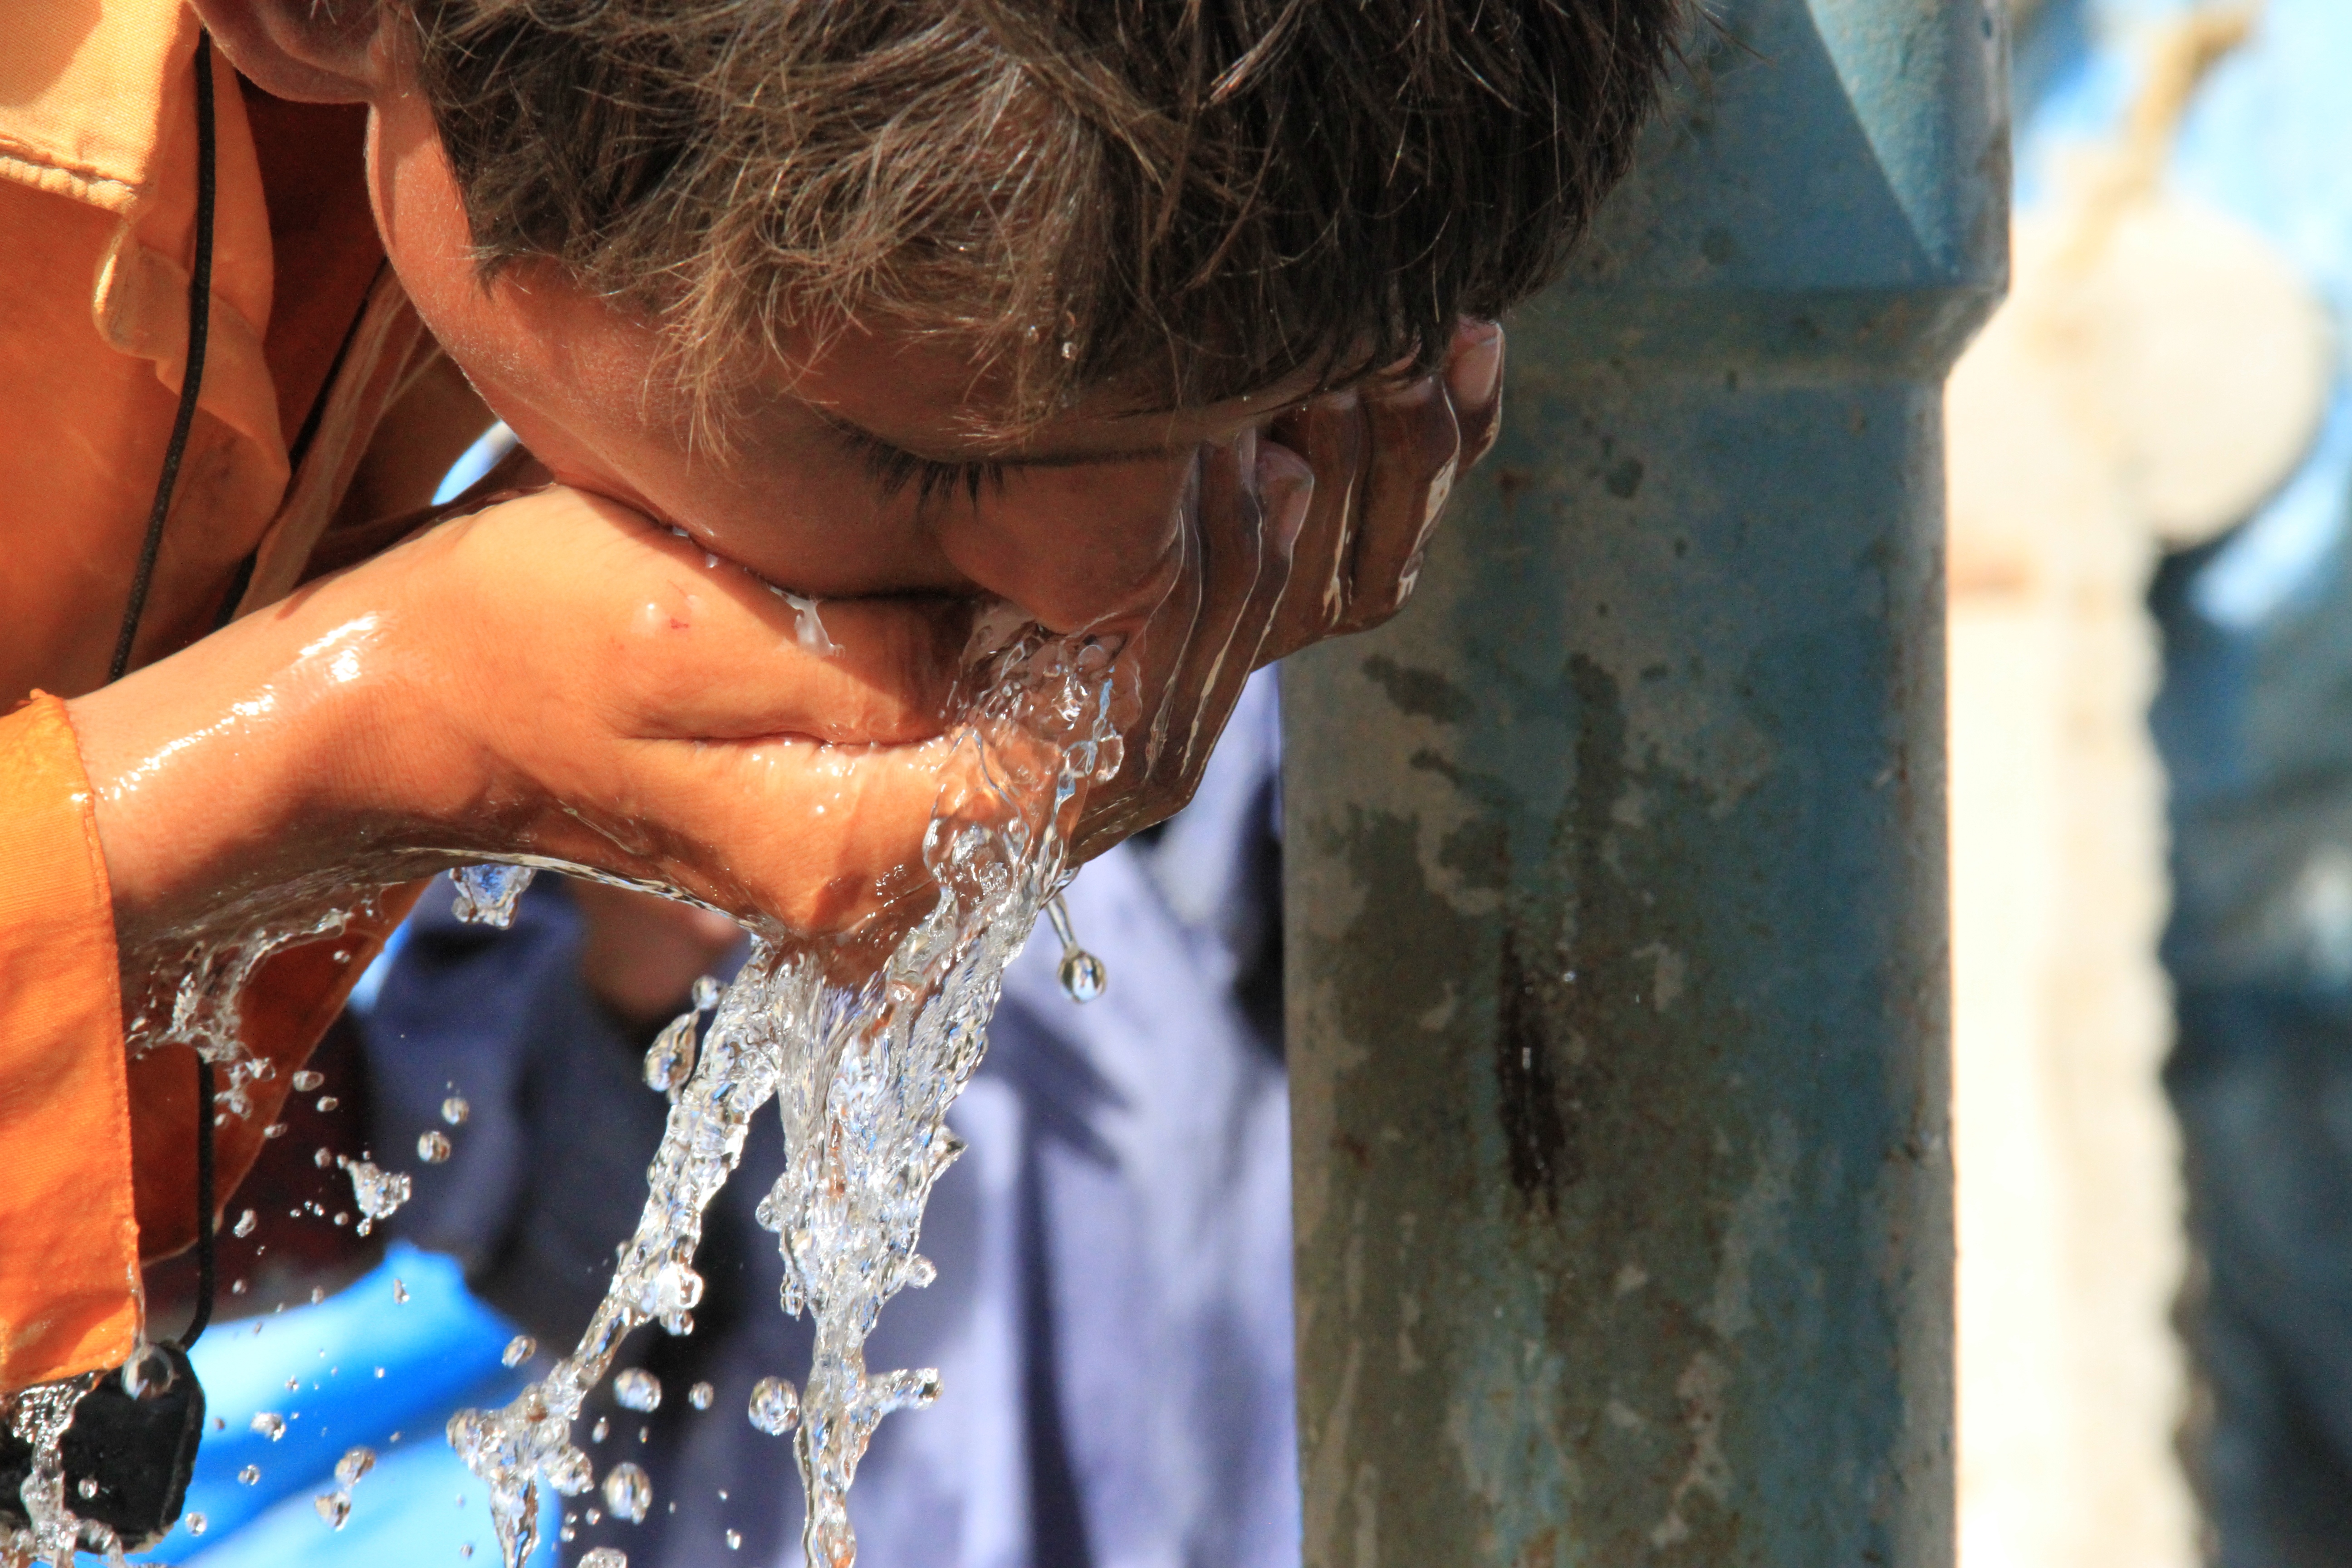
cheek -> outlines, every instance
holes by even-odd
[[[1013,472],[1000,492],[985,493],[978,508],[959,508],[938,526],[942,548],[959,569],[982,588],[1010,600],[1050,627],[1066,630],[1150,609],[1165,591],[1180,523],[1178,511],[1193,462],[1188,458]]]

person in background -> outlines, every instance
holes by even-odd
[[[2340,155],[2352,142],[2352,11],[2333,0],[2272,0],[2260,9],[2204,8],[2252,26],[2195,86],[2162,171],[2166,190],[2241,224],[2277,252],[2334,319],[2338,353],[2317,435],[2284,485],[2215,541],[2166,557],[2148,595],[2163,639],[2163,680],[2149,719],[2168,773],[2173,906],[2161,952],[2173,989],[2177,1032],[2165,1079],[2182,1133],[2194,1263],[2181,1313],[2200,1383],[2182,1450],[2206,1517],[2208,1558],[2226,1568],[2335,1568],[2352,1560],[2352,384],[2339,354],[2352,305],[2352,192]],[[2019,165],[2027,208],[2078,144],[2114,134],[2136,86],[2135,43],[2197,11],[2174,0],[2042,0],[2018,37]]]

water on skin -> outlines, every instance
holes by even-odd
[[[929,1187],[961,1148],[945,1126],[946,1111],[978,1064],[1005,966],[1066,876],[1066,837],[1089,784],[1117,773],[1120,744],[1108,721],[1109,660],[1099,647],[1000,627],[981,651],[973,703],[926,841],[925,862],[941,894],[872,979],[852,988],[827,981],[820,954],[762,938],[718,1004],[692,1073],[677,1089],[640,1223],[580,1344],[501,1411],[461,1411],[449,1423],[451,1443],[488,1486],[504,1563],[517,1568],[537,1543],[538,1486],[578,1497],[593,1484],[593,1462],[570,1438],[572,1423],[630,1331],[657,1320],[672,1333],[689,1332],[702,1282],[691,1267],[706,1208],[739,1162],[751,1116],[772,1099],[784,1125],[787,1165],[757,1209],[761,1224],[777,1234],[785,1267],[783,1310],[814,1316],[816,1353],[799,1402],[795,1447],[808,1500],[803,1546],[814,1568],[849,1568],[856,1550],[845,1503],[859,1461],[883,1415],[928,1404],[939,1392],[935,1371],[867,1372],[863,1346],[883,1304],[901,1288],[929,1284],[934,1270],[916,1249]],[[635,1408],[633,1388],[615,1383],[622,1404]]]

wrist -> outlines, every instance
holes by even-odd
[[[282,894],[299,894],[335,881],[392,881],[432,868],[394,851],[401,781],[412,772],[388,742],[403,731],[404,682],[391,679],[381,616],[346,613],[330,584],[235,624],[178,654],[68,704],[92,795],[94,815],[114,900],[118,944],[127,953],[163,937],[192,932]]]

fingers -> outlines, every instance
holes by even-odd
[[[1263,662],[1273,660],[1328,636],[1345,618],[1351,587],[1349,570],[1355,540],[1355,516],[1360,495],[1369,436],[1361,398],[1353,388],[1321,398],[1276,421],[1269,432],[1275,440],[1305,460],[1313,476],[1313,495],[1302,525],[1282,606],[1259,657]]]
[[[1454,336],[1444,374],[1447,395],[1460,430],[1457,473],[1480,461],[1493,445],[1499,429],[1502,401],[1502,374],[1505,360],[1505,336],[1498,323],[1465,319]]]
[[[572,684],[618,733],[641,738],[732,740],[788,733],[836,742],[906,742],[940,733],[952,691],[971,609],[961,601],[908,599],[814,602],[788,595],[745,570],[614,503],[571,490],[550,490],[508,501],[444,526],[416,543],[475,557],[465,575],[481,584],[529,582],[563,562],[568,624],[550,626],[541,647],[478,649],[483,659],[530,658],[559,684]]]
[[[1361,403],[1355,444],[1360,455],[1349,473],[1338,592],[1322,595],[1320,619],[1315,604],[1299,595],[1287,605],[1265,657],[1279,658],[1320,637],[1370,628],[1392,616],[1411,595],[1427,543],[1459,474],[1490,449],[1499,429],[1504,338],[1497,323],[1465,319],[1453,340],[1442,375],[1375,391]],[[1292,445],[1319,443],[1323,453],[1334,453],[1339,440],[1328,414],[1319,426],[1303,411],[1276,426],[1276,436]],[[1302,547],[1301,570],[1313,570],[1328,541],[1319,516],[1311,520]],[[1320,453],[1311,458],[1318,479],[1318,515],[1329,505],[1336,464]]]
[[[1450,491],[1461,449],[1460,431],[1444,388],[1435,377],[1423,377],[1385,396],[1366,398],[1370,454],[1350,574],[1351,588],[1347,611],[1332,630],[1349,632],[1369,628],[1393,615],[1410,593],[1423,548]]]
[[[1246,438],[1203,456],[1197,525],[1186,531],[1199,553],[1199,601],[1171,668],[1163,664],[1145,679],[1160,683],[1155,739],[1139,770],[1132,745],[1129,766],[1099,802],[1091,805],[1076,841],[1076,858],[1086,859],[1119,838],[1173,813],[1190,799],[1218,737],[1274,628],[1292,577],[1294,554],[1318,490],[1318,478],[1303,458],[1282,445]],[[1161,655],[1173,645],[1162,636]]]
[[[684,746],[668,742],[646,742],[627,764],[628,788],[606,795],[604,810],[573,810],[547,831],[579,852],[557,857],[609,866],[616,850],[651,873],[646,879],[671,883],[762,929],[812,937],[846,932],[898,900],[930,888],[922,858],[923,837],[961,752],[945,737],[905,747],[835,746],[789,737]],[[659,826],[649,813],[630,810],[631,795],[660,811]]]

